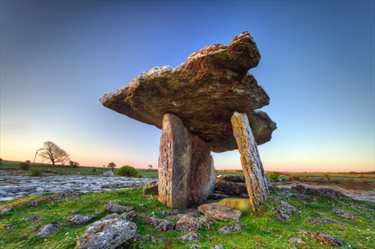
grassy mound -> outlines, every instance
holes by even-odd
[[[138,171],[134,168],[130,166],[126,165],[127,166],[124,166],[117,170],[115,174],[117,176],[123,176],[134,177],[138,177],[138,178],[142,177]]]

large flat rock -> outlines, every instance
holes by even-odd
[[[164,114],[169,113],[177,115],[182,121],[190,135],[197,136],[210,145],[213,152],[223,152],[237,149],[237,144],[233,136],[232,125],[230,119],[234,111],[247,114],[256,141],[258,145],[262,144],[270,140],[272,131],[276,129],[276,124],[270,119],[266,113],[255,110],[269,104],[269,97],[253,76],[246,72],[259,64],[260,55],[256,45],[249,33],[245,31],[230,42],[229,46],[218,44],[207,46],[189,56],[186,62],[173,69],[169,66],[159,67],[154,67],[148,71],[144,71],[136,78],[115,92],[104,95],[100,100],[105,107],[147,124],[153,125],[161,129]]]

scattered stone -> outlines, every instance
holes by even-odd
[[[104,206],[103,211],[108,211],[114,213],[121,213],[130,211],[134,209],[134,207],[132,206],[125,206],[117,204],[116,204],[112,201],[106,205]]]
[[[187,210],[186,214],[191,216],[196,217],[200,216],[202,214],[198,211],[199,210],[195,208],[191,208]]]
[[[96,215],[75,215],[73,216],[67,217],[66,219],[79,225],[82,225],[97,217]]]
[[[199,230],[200,228],[199,220],[196,218],[183,217],[176,223],[175,228],[178,232],[195,231]]]
[[[153,243],[157,242],[156,241],[154,237],[154,236],[147,234],[142,237],[144,238],[150,242]]]
[[[99,220],[88,226],[82,235],[77,241],[77,246],[75,247],[81,249],[85,248],[106,249],[114,249],[127,242],[134,238],[137,233],[137,227],[134,223],[120,219],[115,218],[110,220]]]
[[[325,214],[320,212],[316,212],[317,215],[327,217],[329,216]]]
[[[316,239],[323,243],[324,244],[330,246],[336,246],[340,247],[344,245],[342,242],[335,238],[331,236],[321,232],[308,232],[303,230],[298,233],[302,234],[311,239]]]
[[[347,196],[340,192],[330,188],[318,188],[320,189],[309,188],[304,185],[297,185],[294,187],[291,188],[302,193],[303,194],[315,194],[319,195],[323,197],[327,197],[329,199],[333,200],[337,200],[338,198],[347,197]]]
[[[355,220],[359,219],[355,216],[354,216],[351,214],[339,209],[335,208],[330,208],[330,210],[335,211],[335,212],[338,216],[348,219]]]
[[[122,217],[116,213],[111,213],[113,214],[109,214],[102,218],[101,220],[109,220],[117,218],[118,219],[122,219]]]
[[[293,206],[286,202],[281,200],[280,203],[281,201],[281,205],[287,213],[293,213],[295,212],[302,213],[301,211],[297,209]]]
[[[307,243],[302,240],[302,239],[295,237],[288,240],[289,243],[301,244],[305,244]]]
[[[253,244],[255,246],[262,247],[260,243],[257,242]]]
[[[311,219],[306,222],[308,222],[316,224],[317,223],[335,224],[343,225],[347,225],[349,224],[338,221],[334,220],[322,219]]]
[[[202,248],[202,246],[200,245],[191,245],[193,246],[189,247],[189,249],[195,249]]]
[[[71,191],[69,192],[64,192],[60,193],[57,195],[48,196],[43,199],[47,200],[60,200],[68,198],[75,198],[80,197],[83,193],[76,191]]]
[[[180,212],[179,210],[175,209],[176,210],[168,211],[163,211],[158,213],[158,215],[163,217],[165,216],[177,214]]]
[[[133,211],[129,211],[131,212],[124,213],[120,215],[122,219],[128,220],[131,221],[140,219],[140,215]]]
[[[2,215],[11,211],[12,209],[12,207],[0,207],[0,215]]]
[[[103,176],[110,177],[114,177],[114,175],[113,171],[106,171],[108,172],[104,172],[103,175]]]
[[[206,216],[206,217],[216,219],[222,221],[235,221],[239,222],[239,218],[241,217],[242,213],[241,211],[235,208],[233,208],[211,204],[204,204],[200,206],[199,205],[198,210],[202,213]]]
[[[275,218],[281,221],[291,220],[291,217],[285,213],[285,212],[279,209],[277,209],[276,208],[275,213],[276,211]]]
[[[190,233],[183,236],[175,238],[181,240],[188,242],[191,241],[200,241],[201,239],[201,237],[196,233]]]
[[[158,239],[160,240],[158,241],[164,242],[167,240],[163,237],[162,237]]]
[[[205,227],[209,230],[210,230],[211,224],[207,219],[203,218],[198,218],[199,224],[204,226]]]
[[[78,210],[74,210],[70,212],[70,213],[74,214],[72,213],[76,213],[80,211]]]
[[[59,227],[59,223],[57,222],[52,222],[54,223],[44,225],[38,230],[37,235],[40,236],[49,236],[53,232]]]
[[[148,183],[147,183],[144,188],[142,192],[144,194],[158,194],[158,181],[153,181]]]
[[[307,205],[310,204],[305,201],[301,201],[300,203],[304,205]]]
[[[5,225],[2,227],[2,228],[6,230],[10,230],[13,226],[14,228],[14,223],[11,224]]]
[[[239,224],[237,224],[233,226],[229,225],[226,225],[222,227],[219,229],[218,230],[219,233],[230,233],[234,231],[239,231],[243,230],[242,226]]]
[[[219,180],[231,182],[238,182],[245,183],[245,177],[241,175],[218,175],[217,178]]]
[[[151,217],[147,220],[147,224],[151,225],[151,226],[160,231],[162,231],[173,230],[175,226],[174,223],[173,223],[169,221],[164,219],[160,219],[155,217]]]
[[[38,205],[38,201],[36,201],[28,203],[32,206],[34,206],[34,207]]]
[[[209,248],[211,249],[224,249],[222,245],[220,244],[216,245],[213,246]]]
[[[309,199],[313,201],[317,201],[316,197],[310,196],[311,195],[297,194],[292,195],[297,198],[304,199]]]
[[[26,219],[25,218],[25,222],[33,222],[37,220],[42,216],[40,215],[35,215],[33,216]]]
[[[218,199],[229,198],[229,196],[224,194],[214,193],[212,193],[209,197],[209,199],[216,199],[214,200]]]
[[[247,192],[247,188],[246,183],[230,182],[223,181],[219,180],[216,180],[215,185],[215,191],[220,191],[229,196],[239,196],[242,194],[248,194]],[[212,198],[211,195],[210,198]]]

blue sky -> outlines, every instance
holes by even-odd
[[[253,36],[262,57],[258,66],[250,71],[271,98],[270,105],[263,108],[277,124],[278,128],[273,134],[273,140],[258,147],[266,170],[289,171],[374,171],[374,1],[183,1],[13,1],[1,1],[1,131],[0,156],[5,160],[32,160],[36,150],[46,141],[52,141],[71,154],[71,159],[83,165],[103,166],[113,161],[119,166],[128,164],[137,167],[157,166],[161,131],[155,127],[141,123],[103,107],[98,101],[104,94],[115,91],[142,72],[156,66],[168,65],[175,67],[186,60],[189,55],[207,45],[217,43],[228,44],[234,36],[247,31]],[[238,150],[219,154],[213,153],[216,169],[241,169]]]

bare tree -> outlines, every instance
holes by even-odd
[[[152,165],[148,165],[148,167],[151,171],[153,166]]]
[[[116,166],[117,165],[113,162],[112,162],[108,164],[108,168],[111,168],[112,170],[113,171]]]
[[[54,143],[50,141],[46,141],[48,142],[44,142],[43,146],[38,150],[39,152],[38,156],[39,156],[43,158],[42,162],[49,160],[55,167],[55,163],[64,163],[70,159],[70,157],[65,150],[62,149]]]

